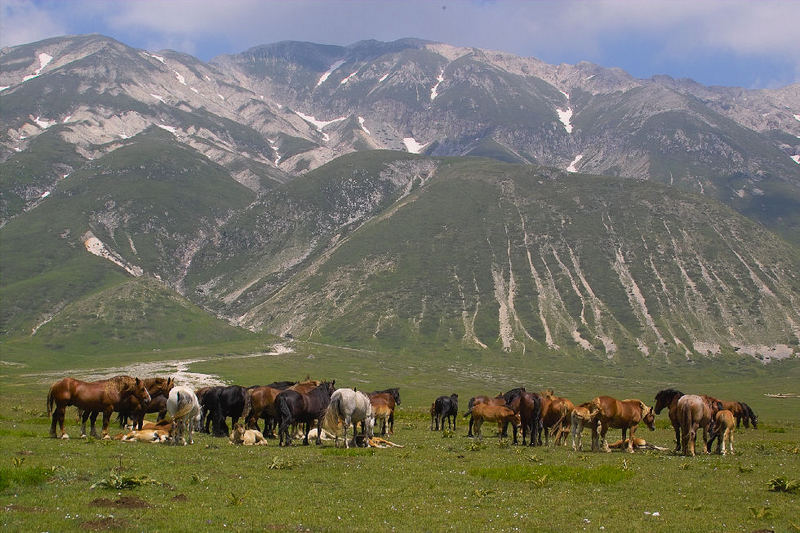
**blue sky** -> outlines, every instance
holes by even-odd
[[[797,39],[800,1],[786,0],[528,0],[524,1],[416,0],[218,0],[128,1],[106,0],[0,0],[0,46],[12,46],[63,34],[102,33],[132,46],[152,50],[172,48],[206,60],[218,54],[239,52],[253,46],[283,40],[300,40],[344,45],[364,39],[392,40],[403,37],[416,37],[459,45],[501,50],[558,64],[585,60],[609,67],[620,67],[635,76],[645,78],[658,74],[692,78],[706,85],[728,85],[752,88],[777,87],[800,82],[800,46]]]

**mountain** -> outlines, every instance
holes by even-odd
[[[589,63],[556,66],[504,53],[410,39],[337,46],[292,42],[269,44],[207,62],[174,51],[147,52],[97,34],[56,38],[0,51],[0,290],[3,337],[39,339],[51,346],[83,346],[99,331],[118,345],[152,343],[147,316],[160,306],[169,309],[163,324],[199,324],[196,306],[245,329],[382,347],[438,346],[520,352],[550,350],[614,359],[628,356],[682,360],[735,351],[768,360],[800,353],[800,117],[800,85],[770,90],[709,87],[660,75],[647,81]],[[207,327],[225,339],[237,332],[213,318]],[[134,312],[100,313],[90,309],[123,309],[126,298]],[[181,339],[204,336],[186,325]],[[133,331],[118,331],[129,320]]]

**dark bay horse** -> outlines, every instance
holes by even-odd
[[[305,423],[303,444],[308,446],[308,435],[312,422],[317,421],[317,433],[316,444],[321,445],[321,423],[330,401],[331,396],[335,389],[335,381],[322,383],[308,392],[304,393],[289,389],[280,392],[275,399],[276,409],[279,419],[279,446],[291,446],[289,427],[296,423]]]
[[[536,439],[540,432],[540,426],[542,422],[541,409],[541,396],[537,393],[529,393],[522,389],[517,389],[509,396],[510,400],[507,405],[515,412],[519,414],[522,431],[522,444],[526,445],[526,436],[530,433],[530,446],[534,446],[542,443]],[[515,433],[513,442],[517,444],[517,438]]]
[[[434,403],[432,416],[435,423],[435,430],[438,431],[441,422],[441,429],[443,432],[446,419],[450,429],[452,423],[452,430],[455,431],[456,427],[456,420],[458,412],[458,394],[454,393],[449,396],[444,395],[437,398]]]
[[[606,452],[611,452],[606,439],[606,434],[610,428],[617,428],[622,430],[622,441],[626,442],[626,433],[630,429],[630,435],[626,451],[633,454],[634,433],[640,422],[644,422],[651,431],[655,430],[653,409],[640,400],[634,399],[618,400],[608,396],[600,396],[592,399],[590,409],[597,411],[596,422],[592,427],[592,451],[601,449]],[[598,425],[600,426],[599,441],[598,440]]]
[[[145,385],[152,400],[146,406],[141,404],[136,397],[130,396],[120,404],[119,413],[120,424],[124,427],[129,416],[133,422],[133,429],[137,430],[141,430],[144,422],[144,416],[148,413],[158,413],[157,421],[164,419],[167,413],[167,401],[170,391],[175,385],[174,378],[168,378],[157,377],[143,379]]]
[[[64,429],[65,410],[67,406],[73,405],[85,412],[103,412],[103,425],[102,430],[104,439],[108,434],[108,427],[111,415],[125,401],[132,396],[145,406],[150,402],[150,395],[142,380],[128,376],[117,376],[110,379],[92,382],[86,382],[70,378],[64,378],[55,383],[50,387],[47,398],[47,411],[49,416],[52,412],[52,421],[50,431],[50,436],[56,438],[56,425],[59,424],[61,431],[61,438],[69,438]],[[92,435],[97,437],[93,422],[92,427]],[[83,429],[85,434],[85,418]]]
[[[677,407],[678,401],[684,394],[674,389],[665,389],[658,392],[655,397],[655,402],[654,411],[657,416],[666,406],[668,409],[668,416],[675,432],[675,438],[676,444],[675,451],[678,452],[681,448],[681,425]]]
[[[697,430],[703,428],[704,453],[708,453],[708,439],[710,435],[712,423],[717,412],[722,409],[722,404],[714,398],[704,395],[684,395],[678,401],[677,408],[681,426],[682,451],[684,455],[694,456]]]

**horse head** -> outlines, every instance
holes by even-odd
[[[655,416],[654,409],[648,406],[643,402],[641,402],[642,412],[642,420],[651,431],[655,430],[654,422]]]
[[[137,397],[145,406],[149,404],[151,400],[151,397],[143,380],[140,380],[137,376],[134,383],[133,395]]]
[[[665,389],[658,392],[655,397],[656,402],[654,407],[655,411],[655,414],[660,414],[663,408],[668,407],[676,396],[679,398],[683,395],[683,393],[674,389]]]

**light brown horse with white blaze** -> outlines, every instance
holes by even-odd
[[[722,407],[721,403],[714,398],[703,395],[684,395],[678,401],[677,407],[681,428],[682,449],[683,455],[695,456],[695,449],[697,430],[703,427],[703,453],[708,453],[708,440],[712,423],[716,414]]]
[[[592,451],[601,449],[606,452],[611,452],[605,437],[609,428],[617,428],[622,430],[622,440],[626,441],[626,433],[630,429],[630,437],[626,451],[633,454],[634,433],[640,422],[644,422],[651,431],[655,430],[653,409],[649,407],[639,399],[627,399],[621,401],[608,396],[599,396],[592,400],[590,409],[598,411],[595,419],[596,423],[592,425]],[[598,423],[600,429],[598,442]]]
[[[103,438],[108,437],[108,428],[111,415],[114,411],[119,409],[119,405],[131,396],[135,397],[141,404],[146,406],[150,401],[150,396],[142,380],[128,376],[117,376],[106,380],[91,382],[86,382],[67,377],[60,380],[52,385],[49,390],[47,400],[47,411],[49,416],[52,412],[52,421],[50,431],[50,437],[56,438],[56,423],[60,426],[61,438],[69,438],[64,429],[65,407],[72,405],[83,411],[103,413]],[[96,433],[92,424],[92,435],[96,437]]]

